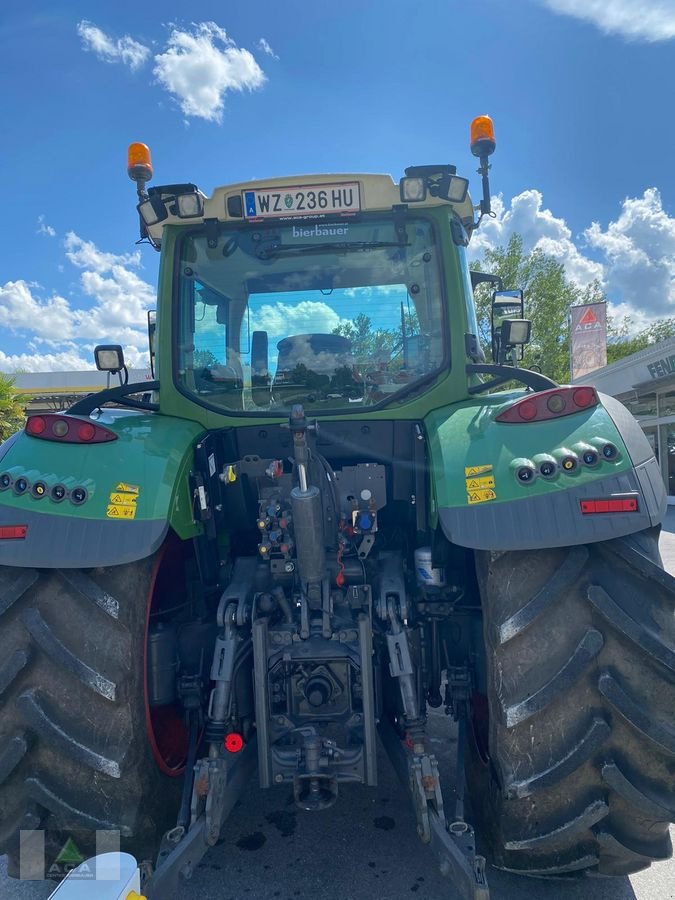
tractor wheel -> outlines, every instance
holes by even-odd
[[[162,832],[176,822],[186,745],[186,732],[176,709],[164,707],[151,712],[145,700],[146,638],[151,607],[180,590],[183,561],[180,548],[168,542],[155,556],[127,565],[89,570],[42,570],[0,566],[0,853],[8,853],[10,874],[19,876],[19,830],[44,829],[46,872],[70,837],[83,857],[96,853],[96,830],[120,830],[122,846],[141,860],[154,860]]]
[[[473,748],[468,777],[479,794],[476,810],[482,816],[498,867],[530,876],[585,874],[620,876],[635,872],[672,855],[668,823],[675,820],[675,580],[663,570],[658,550],[658,527],[626,538],[563,549],[477,554],[477,569],[482,599],[487,666],[487,704],[477,696]]]

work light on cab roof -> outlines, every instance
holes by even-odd
[[[181,219],[199,218],[204,214],[204,197],[194,184],[182,184],[162,186],[146,191],[145,186],[152,177],[153,173],[149,148],[144,143],[136,142],[129,145],[127,170],[130,178],[137,183],[137,190],[139,201],[137,208],[141,219],[141,238],[149,237],[154,246],[158,249],[158,245],[147,232],[148,228],[163,222],[172,214]]]

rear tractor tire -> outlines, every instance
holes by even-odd
[[[487,718],[477,715],[469,774],[481,801],[473,804],[484,819],[497,867],[531,876],[626,875],[672,855],[669,825],[675,818],[675,579],[663,571],[658,550],[658,528],[629,537],[585,546],[547,550],[477,554],[477,569],[482,598],[487,665]]]
[[[154,860],[163,831],[174,823],[179,800],[181,751],[181,722],[177,718],[165,732],[155,734],[146,717],[145,686],[146,629],[150,604],[160,585],[165,554],[161,550],[155,556],[124,566],[86,570],[46,570],[0,567],[0,853],[8,853],[10,875],[19,876],[19,830],[44,829],[46,873],[70,837],[83,858],[96,853],[96,830],[120,830],[122,846],[141,860]]]

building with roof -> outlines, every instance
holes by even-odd
[[[578,381],[595,386],[599,390],[617,398],[630,410],[640,424],[652,447],[659,462],[671,505],[675,503],[675,338],[669,338],[584,376]]]
[[[76,372],[62,372],[28,373],[15,376],[15,391],[24,401],[26,414],[34,414],[67,410],[74,402],[83,397],[106,388],[113,387],[119,383],[117,376],[95,370]],[[151,381],[152,375],[149,369],[131,369],[129,373],[129,383]]]

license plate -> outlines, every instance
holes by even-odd
[[[338,183],[336,184],[306,185],[292,187],[249,190],[242,193],[246,218],[256,219],[295,216],[308,216],[324,214],[351,213],[361,210],[359,183]]]

